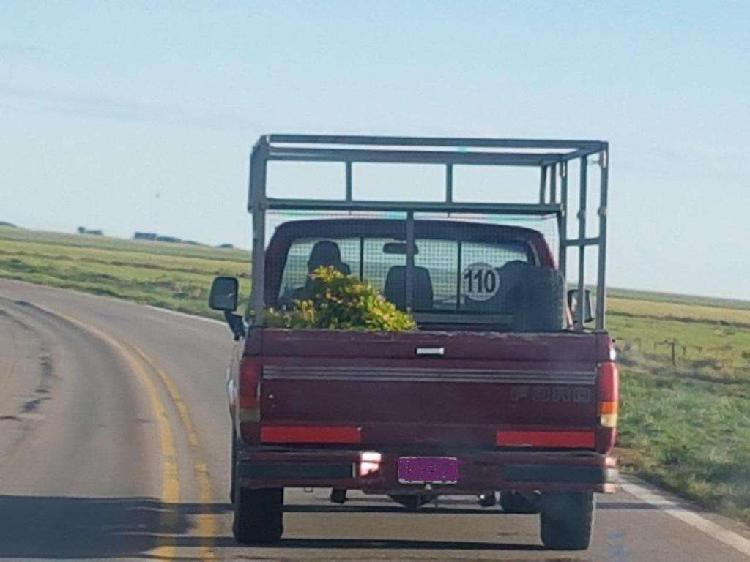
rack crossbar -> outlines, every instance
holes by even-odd
[[[599,140],[543,139],[480,138],[432,137],[407,137],[348,135],[311,135],[289,134],[271,134],[266,137],[268,144],[336,144],[378,146],[411,146],[434,147],[460,147],[534,149],[567,149],[571,150],[588,149],[594,152],[601,151],[607,143]]]
[[[494,165],[519,166],[531,166],[536,167],[565,160],[568,154],[562,152],[528,153],[461,151],[434,150],[430,151],[419,150],[365,149],[310,148],[273,147],[268,152],[268,160],[287,161],[381,163],[424,164]]]
[[[598,245],[601,241],[601,237],[588,237],[590,238],[578,239],[566,239],[564,242],[565,246],[570,247],[582,247],[593,246]]]
[[[459,202],[421,201],[372,201],[350,200],[319,200],[266,198],[263,204],[266,210],[334,211],[368,211],[401,212],[412,211],[418,213],[438,212],[443,213],[483,213],[497,215],[556,215],[562,212],[562,206],[558,204],[492,203]]]

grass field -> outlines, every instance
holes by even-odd
[[[750,302],[621,290],[610,291],[608,328],[618,340],[622,377],[622,396],[619,453],[626,469],[721,512],[750,522]],[[118,240],[103,237],[36,232],[0,226],[0,276],[117,297],[205,316],[213,316],[206,306],[208,288],[214,275],[224,274],[240,276],[243,295],[249,294],[249,253],[239,250],[223,250],[202,246]],[[672,365],[672,341],[676,364]]]
[[[249,252],[233,249],[220,249],[204,246],[114,239],[97,236],[38,232],[0,226],[0,277],[10,278],[116,297],[204,316],[217,316],[205,306],[211,281],[215,275],[233,275],[240,278],[243,294],[249,294]]]

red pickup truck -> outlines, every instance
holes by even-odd
[[[440,494],[482,495],[486,506],[498,491],[504,512],[540,513],[542,544],[553,549],[586,549],[590,543],[595,492],[614,492],[617,476],[616,461],[610,454],[616,438],[618,379],[612,340],[604,329],[603,253],[606,241],[606,144],[595,141],[529,141],[542,171],[539,200],[531,204],[455,203],[448,177],[444,202],[360,201],[353,197],[351,168],[356,162],[428,162],[451,167],[478,163],[532,165],[516,141],[505,139],[423,139],[376,137],[320,137],[272,135],[258,141],[251,162],[250,207],[253,213],[253,294],[246,318],[236,315],[238,280],[219,276],[212,287],[209,305],[224,312],[238,343],[227,386],[233,423],[231,468],[235,539],[244,543],[276,542],[283,534],[283,488],[288,487],[330,487],[334,501],[345,501],[346,489],[388,495],[412,510]],[[263,327],[264,309],[288,307],[303,290],[310,271],[323,264],[372,283],[392,303],[415,316],[417,331],[388,333],[336,330],[290,330]],[[342,200],[272,199],[266,195],[266,165],[275,160],[342,161],[346,167],[346,197]],[[582,158],[580,189],[586,197],[586,157],[600,155],[602,193],[598,235],[567,239],[567,161]],[[591,329],[591,296],[581,280],[566,296],[566,248],[599,246],[596,326]],[[559,228],[558,248],[553,248],[539,231],[484,219],[509,215],[553,216]],[[292,209],[328,216],[281,221],[270,238],[266,236],[266,213]]]

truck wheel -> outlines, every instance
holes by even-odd
[[[500,492],[500,505],[504,513],[513,514],[535,514],[540,512],[538,498],[531,494],[525,494],[517,492]]]
[[[594,497],[592,492],[584,492],[580,493],[563,493],[545,494],[542,498],[542,504],[540,520],[541,524],[541,540],[545,547],[557,550],[583,550],[589,547],[591,539],[594,516]]]
[[[283,533],[283,488],[249,489],[236,486],[233,506],[234,510],[233,533],[235,538],[239,543],[248,544],[264,544],[279,541]]]

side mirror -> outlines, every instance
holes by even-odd
[[[578,289],[568,290],[567,297],[568,306],[571,312],[574,322],[576,322],[578,318],[578,314],[579,306],[583,306],[583,322],[585,323],[593,321],[594,319],[591,300],[591,291],[588,289],[584,289],[582,302],[578,297],[579,293]]]
[[[214,279],[210,290],[209,299],[209,307],[215,310],[219,310],[227,312],[232,312],[237,309],[239,284],[237,278],[220,276]]]
[[[234,313],[238,305],[239,281],[234,277],[219,276],[215,278],[212,284],[209,296],[209,308],[223,311],[226,320],[232,332],[235,342],[246,336],[246,331],[244,322],[241,316]]]

